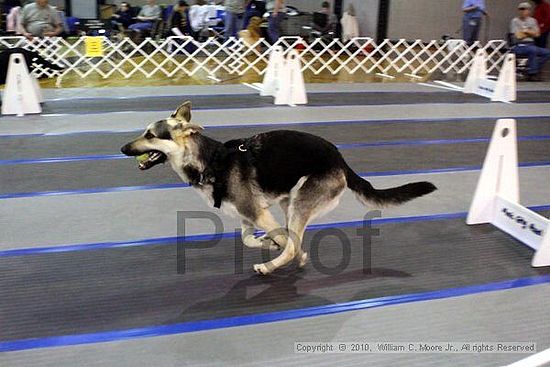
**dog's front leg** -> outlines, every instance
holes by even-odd
[[[287,230],[281,227],[279,223],[274,218],[268,209],[263,209],[257,217],[255,223],[257,227],[265,231],[267,236],[273,240],[277,244],[285,250],[277,257],[278,261],[272,261],[260,264],[255,264],[253,268],[258,273],[264,275],[268,274],[289,262],[294,258],[294,246],[286,246],[289,239],[289,234]]]
[[[241,219],[241,235],[243,243],[248,247],[253,248],[259,248],[273,250],[280,250],[280,246],[272,239],[266,234],[257,238],[254,233],[255,229],[253,223],[245,219]]]

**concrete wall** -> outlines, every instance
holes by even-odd
[[[388,37],[392,39],[400,38],[429,40],[434,39],[440,39],[442,35],[447,34],[458,38],[462,38],[462,33],[457,31],[461,29],[462,17],[462,0],[392,0],[391,2]],[[521,1],[509,0],[485,0],[488,13],[490,17],[488,23],[485,19],[480,32],[480,40],[493,39],[503,39],[508,29],[509,21],[517,14],[517,4]]]
[[[85,0],[71,0],[71,15],[78,18],[85,19],[95,19],[98,17],[97,8],[97,3],[93,1]]]
[[[321,6],[322,0],[286,0],[286,4],[297,8],[301,11],[309,12],[313,12],[319,10]],[[331,5],[333,4],[333,0],[330,0]]]

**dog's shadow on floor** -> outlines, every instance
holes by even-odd
[[[379,268],[374,268],[367,271],[360,269],[341,272],[337,274],[325,276],[310,269],[285,268],[277,270],[276,273],[266,276],[243,274],[240,280],[236,281],[226,294],[219,297],[200,301],[188,307],[174,320],[170,320],[170,323],[212,319],[263,313],[285,310],[319,306],[350,301],[357,299],[357,291],[364,294],[371,287],[367,281],[379,278],[403,278],[410,277],[410,274],[396,270]],[[336,292],[329,290],[351,283],[365,281],[365,288],[357,287],[344,299]]]

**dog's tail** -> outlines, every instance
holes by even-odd
[[[376,189],[368,182],[355,173],[350,167],[346,165],[346,174],[347,184],[350,189],[355,192],[359,200],[365,204],[374,204],[378,206],[383,206],[400,204],[411,200],[418,197],[426,195],[436,190],[436,186],[429,182],[420,182],[410,183],[397,187],[386,189]]]

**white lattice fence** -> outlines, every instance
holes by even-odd
[[[61,38],[46,38],[30,42],[22,37],[5,37],[0,40],[1,47],[21,47],[37,51],[49,60],[62,64],[67,68],[60,77],[73,73],[82,78],[97,76],[106,79],[113,76],[120,76],[124,78],[161,76],[172,77],[180,72],[189,77],[201,72],[213,77],[218,74],[243,75],[249,73],[264,74],[272,45],[261,39],[253,44],[247,44],[241,40],[231,39],[225,42],[211,39],[201,43],[189,37],[171,37],[160,41],[148,38],[138,44],[127,38],[115,40],[104,37],[104,57],[86,58],[84,37],[68,41]],[[310,43],[299,37],[283,37],[277,42],[284,50],[299,49],[304,72],[310,72],[316,75],[323,73],[334,75],[343,72],[351,74],[362,73],[366,74],[375,73],[390,77],[401,74],[416,77],[432,74],[437,71],[444,72],[466,73],[471,64],[476,49],[483,48],[489,56],[487,66],[489,72],[498,72],[507,50],[506,42],[499,40],[491,41],[484,45],[478,42],[470,46],[459,40],[439,41],[403,40],[385,40],[378,45],[372,38],[355,38],[349,41],[318,39]],[[52,76],[51,71],[38,68],[34,74]]]

